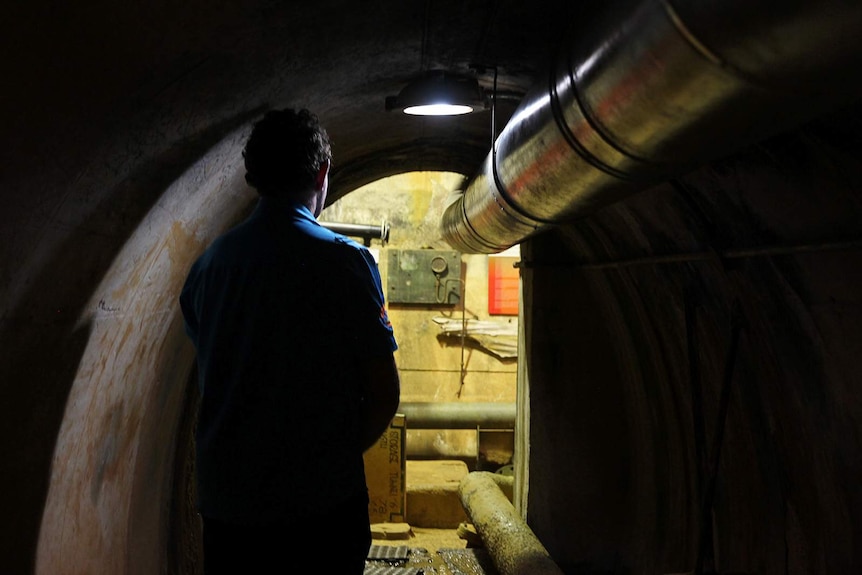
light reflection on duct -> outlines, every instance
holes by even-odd
[[[751,3],[740,0],[710,2],[700,0],[646,1],[624,0],[609,5],[585,26],[573,31],[546,86],[538,86],[526,96],[496,140],[494,148],[464,191],[446,208],[441,225],[443,238],[454,248],[466,253],[498,253],[549,227],[584,216],[661,181],[778,132],[789,129],[862,95],[862,44],[862,3],[837,0],[792,0]]]

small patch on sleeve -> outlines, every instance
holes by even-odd
[[[386,326],[391,328],[392,326],[390,320],[389,320],[387,311],[384,304],[380,308],[380,318],[382,323]]]

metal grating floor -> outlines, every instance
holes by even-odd
[[[377,565],[367,565],[364,570],[363,575],[424,575],[425,571],[420,568],[395,566]]]
[[[372,544],[369,550],[367,557],[368,560],[401,561],[406,561],[410,554],[410,547],[402,545],[397,546],[377,545]]]
[[[371,545],[367,557],[366,565],[363,575],[424,575],[424,569],[408,565],[408,561],[411,559],[412,551],[408,546],[402,546]]]
[[[372,545],[368,554],[364,575],[499,575],[486,549],[440,549],[433,555],[423,548],[411,548],[407,546],[394,546]]]

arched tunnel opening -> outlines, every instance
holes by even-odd
[[[457,535],[458,524],[469,520],[457,491],[459,480],[472,471],[507,472],[512,463],[515,408],[518,309],[493,309],[488,256],[464,254],[441,248],[437,218],[452,189],[465,180],[463,174],[425,172],[394,175],[344,195],[324,210],[319,219],[324,226],[365,241],[380,263],[381,272],[391,297],[388,314],[401,338],[397,361],[404,388],[398,412],[402,435],[399,447],[402,488],[391,494],[391,452],[386,448],[383,459],[367,457],[366,466],[381,466],[382,477],[373,467],[368,470],[374,533],[387,534],[386,540],[375,541],[375,545],[409,546],[418,553],[429,546],[449,545],[451,553],[466,549],[467,541]],[[198,398],[196,371],[192,367],[180,404],[172,466],[167,531],[167,564],[176,573],[198,573],[201,566],[201,524],[195,508],[193,432]],[[339,517],[331,517],[332,532],[321,533],[321,539],[337,546]],[[441,559],[419,557],[413,563],[427,562],[426,569],[446,568]],[[512,254],[504,259],[510,268],[517,259]],[[505,488],[511,501],[511,476]],[[443,258],[448,264],[445,269],[435,262]],[[347,223],[381,221],[378,225]],[[452,292],[441,298],[442,289]]]
[[[320,222],[326,227],[363,240],[379,261],[384,285],[392,297],[388,305],[390,318],[401,337],[397,360],[404,388],[398,413],[403,422],[400,452],[402,489],[391,495],[391,453],[387,450],[382,461],[369,456],[365,465],[385,467],[381,479],[373,468],[369,470],[369,492],[374,510],[371,517],[375,533],[389,530],[388,539],[376,544],[401,546],[407,544],[417,551],[430,544],[454,546],[449,553],[465,549],[467,541],[457,536],[458,524],[469,519],[459,500],[458,480],[471,471],[501,472],[512,463],[517,365],[517,298],[512,309],[496,309],[490,300],[495,296],[488,256],[464,254],[441,249],[437,218],[452,189],[465,179],[462,174],[423,172],[391,176],[344,195],[321,213]],[[192,369],[181,401],[172,474],[167,537],[167,564],[177,573],[198,573],[201,568],[201,523],[195,510],[193,436],[198,399],[196,372]],[[338,517],[331,517],[332,530],[320,539],[338,545]],[[512,278],[516,256],[502,257]],[[396,509],[377,510],[380,496],[387,508],[398,502]],[[426,560],[428,568],[441,569],[440,561]],[[517,297],[517,285],[510,286],[506,297]],[[393,529],[405,530],[399,537],[391,541]],[[346,223],[381,221],[378,225]],[[448,262],[445,267],[435,263],[443,258]],[[313,474],[313,468],[298,471]],[[511,484],[506,489],[511,501]]]

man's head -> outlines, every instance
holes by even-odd
[[[327,132],[320,124],[316,115],[305,109],[286,109],[269,112],[255,125],[243,151],[246,170],[246,181],[263,196],[291,197],[304,202],[321,190],[325,193],[328,185],[328,172],[331,161],[331,145]]]

